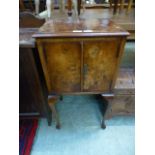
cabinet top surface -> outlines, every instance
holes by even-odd
[[[47,21],[42,27],[41,26],[37,33],[36,33],[32,36],[37,38],[52,37],[85,37],[102,36],[127,36],[130,34],[112,21],[108,19],[79,19],[75,21],[71,20],[64,20],[60,19],[62,20],[51,20]]]

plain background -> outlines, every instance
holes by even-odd
[[[136,155],[155,155],[155,90],[155,6],[155,0],[140,1],[142,0],[136,0],[136,13],[136,48],[135,52],[136,56],[136,102],[136,126],[135,124],[136,132]],[[15,154],[15,155],[19,153],[19,0],[9,1],[3,0],[1,1],[0,14],[0,116],[0,143],[1,145],[0,150],[0,154],[5,155]]]

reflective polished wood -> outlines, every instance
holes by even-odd
[[[45,77],[49,95],[49,102],[51,101],[50,97],[56,96],[62,94],[97,94],[112,93],[114,88],[118,70],[120,61],[122,56],[126,38],[130,34],[108,19],[80,19],[75,21],[67,20],[51,20],[47,22],[40,28],[38,32],[33,35],[36,39],[38,49],[41,62]],[[58,119],[57,124],[60,129],[60,124]],[[54,111],[56,116],[58,115],[54,109]],[[54,105],[53,103],[49,103],[50,105]]]

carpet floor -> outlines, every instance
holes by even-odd
[[[33,143],[33,142],[35,135],[38,125],[38,120],[36,119],[21,119],[19,122],[19,154],[22,155],[30,155],[31,150]]]
[[[101,114],[98,107],[97,101],[93,95],[79,95],[75,96],[64,96],[63,101],[58,101],[57,107],[60,117],[61,124],[62,128],[59,130],[55,129],[55,121],[50,128],[48,125],[46,119],[41,119],[39,124],[32,148],[31,155],[135,155],[135,142],[134,138],[135,132],[135,121],[134,117],[128,116],[123,116],[115,117],[111,119],[106,121],[107,128],[105,130],[101,129],[100,125],[101,119]]]

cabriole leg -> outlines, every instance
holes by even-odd
[[[54,96],[53,98],[53,96],[48,98],[48,103],[50,107],[52,112],[52,116],[56,119],[56,128],[59,129],[60,129],[61,126],[60,123],[59,117],[55,106],[57,99],[58,98]]]
[[[102,100],[100,105],[100,109],[102,114],[101,127],[101,128],[105,129],[106,128],[105,121],[105,120],[110,118],[111,116],[111,106],[113,99],[114,95],[112,94],[101,94]],[[104,101],[104,106],[103,104]]]

